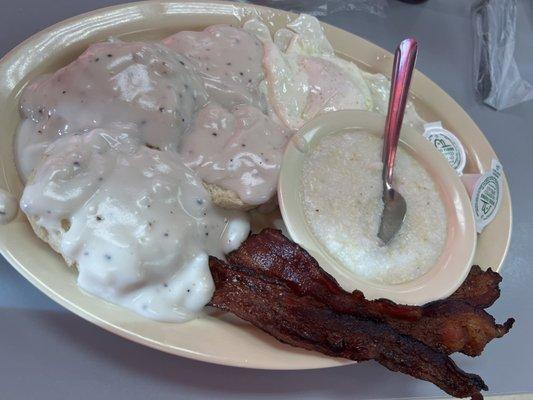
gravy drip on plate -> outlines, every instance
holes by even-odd
[[[305,161],[302,179],[302,201],[307,222],[314,234],[328,252],[347,268],[364,279],[385,284],[397,284],[415,279],[428,271],[435,264],[445,244],[447,233],[447,222],[445,210],[438,189],[427,171],[413,157],[399,146],[395,170],[395,187],[404,197],[408,206],[405,220],[399,232],[388,245],[383,246],[377,235],[383,208],[381,173],[382,169],[381,156],[382,139],[367,132],[351,132],[332,135],[323,138],[311,148]]]
[[[98,129],[81,135],[68,136],[55,141],[45,152],[44,158],[25,188],[20,207],[41,231],[45,229],[49,241],[64,257],[69,264],[78,266],[78,285],[88,292],[153,319],[180,322],[194,317],[209,300],[214,289],[208,266],[208,254],[222,257],[224,253],[235,249],[249,232],[249,224],[243,214],[219,210],[212,205],[207,192],[194,172],[185,166],[177,153],[151,149],[124,135]]]
[[[15,197],[5,190],[0,188],[0,224],[6,224],[10,222],[15,218],[18,211],[18,205]]]

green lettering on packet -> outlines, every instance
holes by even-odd
[[[441,122],[431,122],[424,125],[425,130],[423,136],[432,143],[447,160],[452,168],[456,170],[459,175],[461,175],[466,163],[466,154],[464,148],[458,138],[450,132],[444,129]]]
[[[493,159],[490,170],[481,175],[481,176],[474,186],[471,199],[471,203],[475,219],[477,232],[480,234],[484,227],[490,223],[496,216],[501,203],[503,188],[503,168],[498,160]]]

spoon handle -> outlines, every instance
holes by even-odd
[[[409,90],[411,79],[415,64],[418,48],[417,41],[411,37],[402,41],[396,49],[393,68],[387,117],[385,126],[382,157],[383,165],[383,181],[386,189],[390,191],[392,184],[393,172],[399,138]]]

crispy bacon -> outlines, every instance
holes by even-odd
[[[479,376],[466,373],[459,369],[448,356],[429,347],[411,337],[402,334],[387,324],[336,312],[312,296],[296,292],[293,285],[283,279],[266,274],[238,265],[231,265],[210,256],[209,264],[216,288],[210,305],[233,313],[285,343],[310,350],[315,350],[330,356],[347,358],[356,361],[375,360],[392,371],[398,371],[433,383],[449,394],[458,397],[482,398],[480,391],[488,389]]]
[[[460,300],[477,307],[488,308],[499,298],[500,293],[499,284],[502,279],[500,275],[489,268],[487,271],[483,271],[478,265],[474,265],[471,269],[465,281],[448,299]]]
[[[509,331],[514,321],[510,319],[500,326],[483,308],[490,306],[499,296],[498,284],[502,278],[491,270],[483,272],[478,266],[474,266],[464,284],[452,295],[447,299],[431,303],[421,307],[413,306],[399,305],[385,299],[367,301],[361,291],[350,293],[343,290],[333,278],[319,266],[315,259],[302,248],[282,235],[280,231],[265,228],[260,234],[251,235],[241,247],[227,256],[229,262],[269,276],[282,279],[296,292],[301,295],[312,296],[338,313],[349,314],[364,319],[387,323],[403,334],[411,336],[431,347],[447,354],[459,352],[472,356],[479,355],[490,340],[501,337]]]

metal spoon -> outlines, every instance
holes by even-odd
[[[402,41],[396,49],[392,74],[389,102],[385,128],[382,154],[383,168],[382,178],[383,182],[383,198],[384,206],[378,236],[384,244],[389,243],[399,230],[404,220],[407,208],[405,200],[400,193],[393,189],[392,184],[393,172],[397,148],[411,80],[417,56],[417,43],[415,39],[410,38]]]

